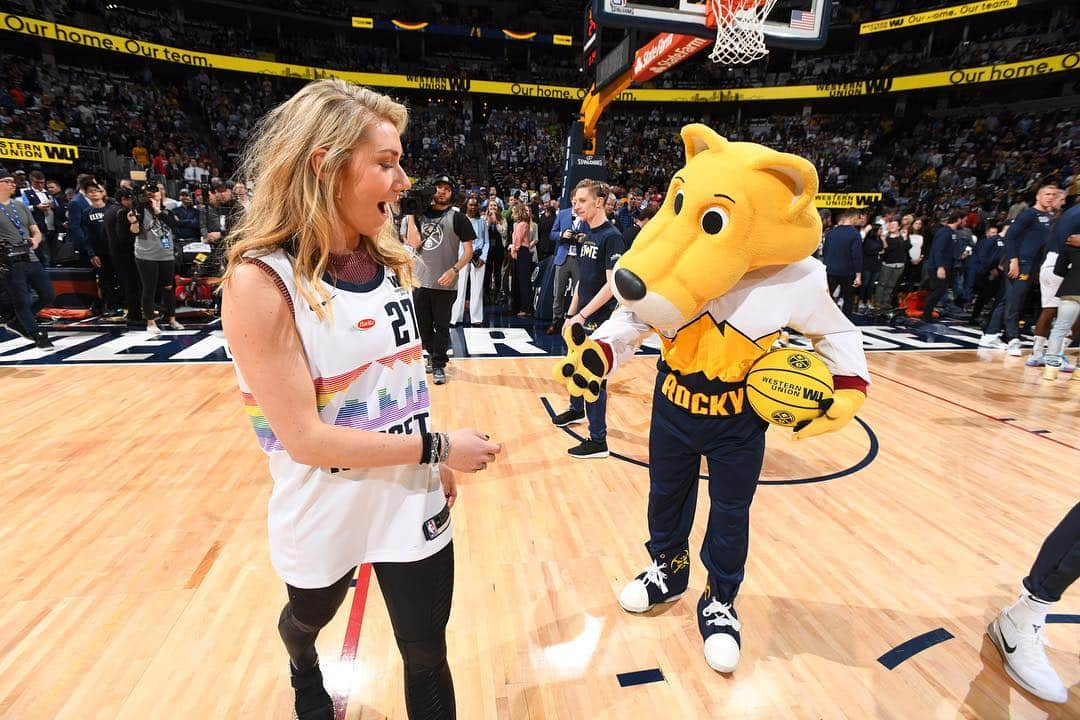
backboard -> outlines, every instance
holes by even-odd
[[[705,0],[593,0],[593,18],[602,26],[621,28],[636,28],[655,33],[667,32],[715,38],[716,31],[705,26],[706,4]],[[818,49],[826,43],[831,8],[830,0],[778,0],[765,22],[763,28],[768,46],[802,49]]]

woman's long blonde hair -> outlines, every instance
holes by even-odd
[[[365,141],[371,128],[378,122],[389,121],[402,134],[407,124],[407,108],[384,95],[335,79],[312,81],[288,100],[270,111],[258,122],[252,140],[245,149],[238,176],[251,187],[258,188],[228,241],[228,268],[222,280],[227,281],[246,255],[262,255],[284,248],[293,258],[293,268],[299,293],[322,321],[329,319],[329,293],[321,280],[329,261],[332,229],[343,222],[335,201],[356,148]],[[413,255],[401,244],[389,220],[375,237],[360,239],[375,261],[393,270],[404,287],[413,286]],[[323,147],[327,150],[317,175],[311,159]]]

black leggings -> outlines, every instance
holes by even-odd
[[[158,261],[144,260],[136,258],[135,262],[141,282],[141,301],[143,316],[147,321],[155,318],[155,292],[160,290],[162,301],[164,318],[168,319],[174,317],[175,313],[174,270],[174,261]]]
[[[407,714],[410,720],[451,720],[456,717],[455,697],[451,675],[447,661],[445,631],[451,608],[454,566],[452,541],[446,548],[423,560],[401,563],[374,563],[374,569],[388,610],[405,671],[404,683]],[[346,596],[355,568],[329,587],[318,589],[302,589],[287,585],[289,601],[282,610],[278,628],[294,667],[301,671],[309,669],[318,661],[314,643],[319,631],[331,621]]]
[[[1077,503],[1045,540],[1028,576],[1023,581],[1026,588],[1039,599],[1052,602],[1057,602],[1065,590],[1080,577],[1080,503]]]

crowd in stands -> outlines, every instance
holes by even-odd
[[[879,190],[897,207],[930,214],[951,206],[1009,207],[1013,195],[1048,177],[1062,183],[1075,175],[1075,150],[1080,138],[1080,123],[1073,123],[1068,110],[1039,115],[982,112],[936,119],[928,115],[898,126],[889,114],[875,112],[799,115],[766,114],[741,120],[666,106],[643,111],[617,105],[604,115],[600,127],[610,174],[634,185],[662,192],[680,155],[679,128],[690,122],[705,122],[730,138],[756,141],[807,157],[817,166],[823,190]],[[0,54],[0,62],[10,69],[0,97],[0,126],[6,136],[90,146],[105,145],[169,180],[193,182],[229,175],[256,119],[296,90],[297,81],[201,71],[181,85],[148,75],[132,78],[83,67],[57,67],[21,62],[18,56]],[[418,179],[456,167],[464,180],[537,190],[543,177],[555,182],[561,177],[564,141],[573,114],[569,108],[499,107],[478,101],[441,96],[427,99],[406,98],[413,114],[405,143],[405,163],[410,174]]]
[[[729,139],[758,142],[806,157],[817,166],[823,190],[834,191],[844,190],[851,179],[872,157],[879,138],[891,129],[891,120],[877,113],[809,116],[772,114],[738,124],[731,120],[690,113],[672,113],[656,108],[645,114],[616,110],[607,114],[601,121],[601,129],[607,133],[607,161],[613,176],[627,178],[644,187],[664,188],[681,157],[682,147],[679,129],[692,121],[708,124]]]
[[[837,253],[830,254],[831,227],[848,226],[858,235],[856,265],[845,269],[836,294],[848,314],[874,317],[908,303],[912,293],[924,299],[936,285],[927,259],[941,257],[950,265],[948,287],[940,287],[941,315],[978,323],[1004,301],[999,237],[1007,234],[1009,224],[1032,205],[1037,190],[1051,182],[1061,191],[1055,211],[1072,206],[1080,195],[1080,128],[1066,111],[1019,115],[983,112],[938,119],[928,118],[908,129],[891,128],[877,115],[772,116],[735,125],[730,121],[687,114],[668,118],[652,113],[614,115],[608,133],[608,170],[614,181],[606,207],[608,218],[630,243],[663,202],[666,183],[683,158],[677,128],[688,122],[706,121],[733,140],[753,140],[808,157],[820,168],[824,190],[846,190],[839,170],[886,168],[878,188],[884,197],[871,211],[823,213],[826,234],[821,256],[831,274]],[[462,109],[435,103],[413,107],[404,145],[421,176],[444,171],[457,176],[457,207],[473,205],[483,214],[504,258],[517,251],[516,262],[492,260],[493,270],[484,276],[487,305],[510,307],[518,323],[548,322],[531,303],[545,273],[532,270],[555,252],[553,235],[560,191],[557,166],[539,164],[541,151],[555,157],[560,121],[553,112],[500,109],[488,111],[479,129]],[[221,243],[215,227],[227,228],[249,197],[246,186],[215,178],[192,193],[182,182],[176,198],[163,197],[175,249],[177,278],[184,272],[184,248],[195,242]],[[42,176],[58,208],[48,232],[53,260],[62,255],[63,209],[84,194],[105,216],[111,201],[93,196],[94,186],[64,194],[51,177]],[[137,317],[139,293],[123,292],[121,278],[104,276],[101,312],[118,321]],[[490,174],[471,178],[460,171],[473,128],[485,154]],[[106,246],[86,240],[96,231],[87,225],[79,252],[64,263],[89,266]],[[528,225],[527,272],[523,270],[513,228],[522,221]],[[144,159],[162,178],[179,169],[184,180],[188,169],[169,166],[163,174],[155,163],[161,155],[143,147]],[[949,250],[933,255],[942,227],[954,229]],[[109,180],[105,185],[122,203],[131,200],[131,193]],[[23,170],[15,174],[25,194],[31,178]],[[1037,311],[1038,294],[1034,292],[1025,313]],[[269,87],[262,101],[273,102],[275,89]],[[133,326],[153,330],[143,318]],[[92,224],[91,214],[83,214],[82,224]],[[142,291],[142,308],[151,302]],[[497,181],[493,173],[506,171]]]
[[[935,119],[916,110],[917,121],[897,124],[890,113],[867,110],[858,113],[795,115],[769,113],[736,121],[690,108],[657,105],[646,111],[616,104],[603,116],[600,129],[611,174],[630,184],[662,191],[680,154],[679,128],[689,122],[706,122],[728,137],[762,142],[806,157],[816,164],[823,190],[880,190],[898,207],[930,213],[954,205],[1008,206],[1014,193],[1027,190],[1040,178],[1055,178],[1059,183],[1074,175],[1073,160],[1080,130],[1067,111],[1034,116],[986,113]],[[256,119],[296,90],[299,81],[201,70],[184,81],[170,81],[144,67],[129,76],[85,66],[53,66],[0,52],[8,72],[0,96],[0,126],[6,136],[88,146],[107,146],[169,180],[199,182],[212,177],[228,177]],[[466,180],[537,190],[543,177],[555,182],[561,177],[565,137],[573,115],[571,106],[500,107],[497,100],[439,95],[427,99],[406,97],[413,113],[405,144],[407,170],[417,179],[456,167]]]
[[[894,150],[883,158],[878,188],[892,204],[927,212],[941,212],[950,207],[976,207],[999,213],[1009,210],[1018,194],[1031,192],[1041,182],[1055,182],[1071,196],[1077,194],[1078,172],[1080,168],[1080,122],[1073,123],[1074,111],[1049,112],[1041,115],[973,112],[969,114],[936,119],[928,117],[914,126],[895,133],[892,139]]]
[[[191,156],[208,163],[208,144],[199,138],[194,121],[199,112],[191,113],[193,102],[184,87],[162,82],[147,75],[137,78],[84,67],[60,66],[53,68],[40,63],[30,64],[15,56],[0,52],[0,61],[7,67],[6,86],[0,90],[0,126],[5,136],[83,146],[109,146],[122,155],[132,155],[133,148],[151,145],[155,155],[162,154],[168,164],[182,168]],[[149,167],[151,163],[148,154],[143,165]]]
[[[550,110],[502,109],[491,111],[483,128],[480,132],[482,153],[484,152],[494,180],[503,179],[504,185],[537,190],[545,179],[558,179],[562,172],[567,123],[555,112]]]

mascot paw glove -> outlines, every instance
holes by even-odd
[[[612,357],[610,349],[603,343],[590,338],[581,324],[574,324],[564,329],[563,335],[568,349],[566,357],[558,363],[554,369],[554,376],[559,381],[565,383],[570,395],[583,397],[586,402],[594,402],[598,399],[604,377],[611,371]]]
[[[866,398],[865,393],[857,389],[838,389],[832,397],[821,401],[821,407],[825,411],[822,416],[800,424],[796,429],[795,436],[797,440],[812,437],[841,429],[853,419],[861,407]]]

